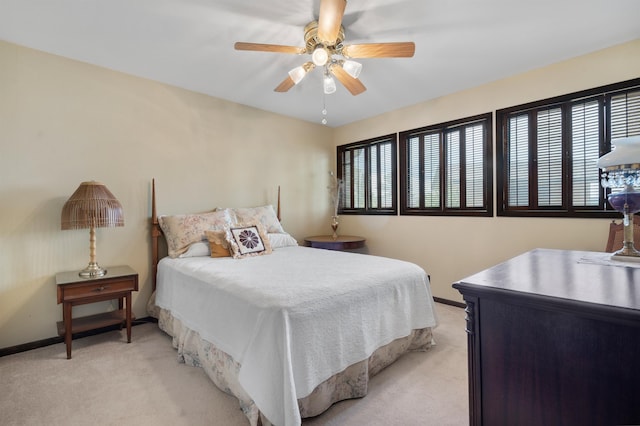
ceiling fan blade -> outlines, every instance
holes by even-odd
[[[345,71],[341,66],[335,64],[328,68],[332,74],[347,88],[352,95],[357,95],[366,91],[366,88],[358,78],[354,78]]]
[[[317,35],[318,39],[324,44],[328,46],[332,46],[334,45],[339,34],[346,5],[346,0],[321,0],[320,4],[318,24]]]
[[[236,50],[254,51],[270,52],[279,53],[298,54],[302,54],[307,52],[304,48],[293,46],[278,45],[270,44],[253,43],[241,42],[237,42],[233,45]]]
[[[354,58],[369,58],[392,57],[413,57],[415,50],[415,43],[411,42],[393,42],[389,43],[381,43],[359,44],[347,45],[343,47],[342,52],[345,57]]]
[[[286,92],[295,85],[295,83],[291,77],[287,76],[274,90],[274,91],[279,92]]]

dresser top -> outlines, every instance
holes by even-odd
[[[635,310],[640,310],[640,261],[636,266],[627,262],[609,261],[610,254],[597,252],[544,249],[535,249],[461,280],[452,286],[464,294],[469,292],[480,293],[510,293],[534,297],[538,296],[569,300],[575,302],[583,302]]]

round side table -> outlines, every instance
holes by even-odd
[[[322,235],[318,236],[311,236],[304,239],[306,245],[313,248],[318,248],[332,250],[347,250],[358,249],[364,247],[366,239],[363,237],[357,236],[339,235],[335,239],[330,235]]]

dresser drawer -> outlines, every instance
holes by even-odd
[[[61,293],[59,296],[59,303],[62,301],[72,301],[85,298],[92,298],[127,292],[137,290],[137,281],[134,276],[130,278],[114,280],[102,280],[94,282],[87,281],[82,283],[70,284],[58,287]]]

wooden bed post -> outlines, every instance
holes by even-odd
[[[281,218],[280,201],[280,185],[278,185],[277,200],[277,218],[279,222],[281,222]]]
[[[155,291],[156,289],[156,285],[157,267],[159,254],[158,249],[158,239],[161,235],[161,231],[157,217],[156,203],[155,188],[155,180],[153,177],[152,182],[152,208],[151,227],[152,249],[152,278],[151,276],[152,284],[152,290]]]

